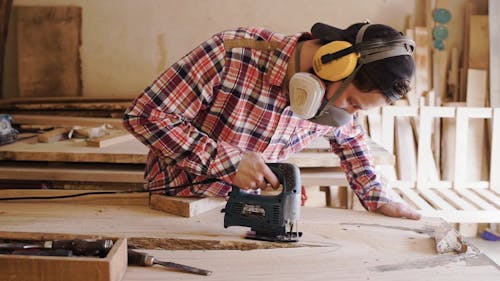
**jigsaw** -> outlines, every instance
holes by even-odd
[[[12,119],[10,115],[4,114],[0,114],[0,145],[2,145],[10,143],[15,141],[17,137],[18,131],[12,127],[11,123]]]
[[[301,199],[301,192],[300,171],[296,165],[288,163],[268,163],[268,165],[278,178],[281,184],[282,192],[277,195],[260,195],[251,193],[244,191],[233,185],[225,208],[221,211],[225,213],[224,220],[224,227],[235,226],[242,226],[251,227],[251,232],[244,238],[276,242],[296,242],[302,234],[298,229],[298,220],[300,215]]]

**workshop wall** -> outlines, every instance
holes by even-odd
[[[232,27],[255,25],[266,27],[287,34],[292,34],[299,31],[307,31],[313,23],[320,21],[341,27],[346,27],[350,24],[368,19],[372,22],[387,24],[401,30],[406,29],[409,15],[416,25],[423,25],[424,1],[392,0],[375,0],[371,1],[359,0],[342,1],[324,0],[220,0],[203,1],[197,0],[146,0],[142,1],[130,0],[86,0],[14,0],[14,6],[29,5],[72,5],[81,6],[83,15],[81,52],[83,91],[84,96],[134,96],[148,85],[167,67],[213,33]],[[4,93],[5,98],[17,96],[16,33],[15,35],[16,11],[15,7],[11,15],[6,55]],[[457,0],[458,4],[465,0]]]

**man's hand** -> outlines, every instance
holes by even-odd
[[[233,184],[243,189],[258,189],[256,188],[266,189],[268,185],[272,186],[275,189],[279,187],[279,180],[262,158],[261,154],[254,152],[245,152],[238,166],[236,174],[233,176],[232,181]]]
[[[376,212],[380,213],[387,216],[393,217],[406,218],[410,219],[419,220],[422,216],[418,213],[412,208],[403,203],[393,201],[383,205],[376,210]]]

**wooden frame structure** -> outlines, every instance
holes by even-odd
[[[420,108],[407,106],[398,106],[396,107],[385,107],[382,112],[382,130],[384,145],[389,151],[393,151],[394,135],[394,124],[397,116],[410,116],[419,120],[418,133],[417,176],[415,181],[397,180],[389,183],[396,193],[400,195],[402,199],[412,205],[424,216],[440,217],[451,223],[500,223],[500,176],[498,172],[500,168],[500,108],[466,107],[439,107],[425,106]],[[468,161],[467,157],[469,126],[472,119],[483,119],[491,121],[491,130],[489,160],[489,180],[467,180],[466,175]],[[431,141],[435,120],[445,118],[451,118],[455,120],[455,138],[445,140],[447,146],[453,146],[452,163],[454,172],[451,180],[444,180],[440,179],[435,169],[435,164],[431,149]],[[485,127],[487,122],[482,123]]]

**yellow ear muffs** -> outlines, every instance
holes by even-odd
[[[343,79],[350,75],[354,70],[357,64],[358,57],[359,57],[358,53],[354,52],[348,54],[332,61],[325,63],[322,62],[322,57],[325,55],[330,55],[337,52],[352,46],[352,44],[346,41],[333,41],[320,47],[316,52],[313,59],[313,68],[316,74],[321,78],[325,80],[332,81],[338,81]]]

